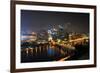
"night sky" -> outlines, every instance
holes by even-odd
[[[57,12],[45,11],[41,11],[25,10],[21,10],[21,34],[22,34],[26,33],[25,34],[33,32],[38,32],[42,30],[47,30],[51,28],[55,25],[55,26],[60,25],[65,26],[63,27],[69,29],[67,30],[71,32],[84,33],[89,33],[89,13],[73,13],[69,12],[71,13],[67,12]]]

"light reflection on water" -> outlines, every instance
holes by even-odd
[[[68,52],[67,48],[55,47],[52,48],[50,45],[49,47],[43,48],[44,47],[40,47],[32,48],[33,47],[29,48],[24,48],[24,49],[21,53],[21,62],[37,62],[40,61],[38,62],[43,61],[52,61],[57,60],[55,61],[59,60],[59,59],[64,57],[67,56]]]
[[[52,48],[48,48],[47,53],[49,55],[54,55],[54,50]]]

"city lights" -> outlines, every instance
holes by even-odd
[[[88,44],[89,42],[89,36],[85,35],[87,34],[74,33],[76,32],[69,33],[65,30],[63,26],[59,25],[58,26],[57,28],[53,26],[51,26],[52,28],[48,30],[42,31],[40,33],[32,32],[31,34],[27,34],[27,36],[22,36],[22,41],[21,39],[22,44],[21,45],[22,49],[21,49],[22,51],[20,52],[24,53],[21,55],[24,55],[24,59],[25,59],[25,55],[26,53],[26,57],[34,57],[32,58],[31,59],[35,58],[33,59],[36,59],[31,61],[33,61],[37,60],[35,61],[41,60],[42,62],[43,58],[40,58],[44,55],[45,55],[45,59],[44,60],[47,58],[51,58],[53,60],[59,61],[63,61],[69,59],[76,54],[77,49],[76,47],[77,45],[81,45],[83,46]]]

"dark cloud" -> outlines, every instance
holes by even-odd
[[[21,33],[25,32],[24,33],[35,31],[33,32],[37,32],[44,29],[46,30],[50,29],[53,25],[57,25],[56,26],[61,24],[62,25],[70,31],[78,32],[83,33],[89,33],[89,14],[87,13],[73,13],[69,12],[71,13],[67,12],[57,12],[43,11],[39,11],[25,10],[21,10]]]

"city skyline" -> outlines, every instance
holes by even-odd
[[[82,60],[89,59],[89,36],[86,34],[89,34],[89,14],[87,13],[80,13],[62,12],[44,11],[21,10],[21,61],[22,63],[29,62],[36,62],[53,61],[58,61],[75,60]],[[80,49],[81,47],[81,51]]]

